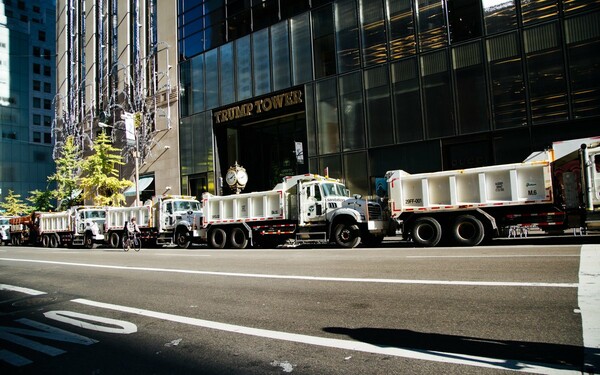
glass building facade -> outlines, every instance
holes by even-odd
[[[249,191],[272,188],[272,182],[287,174],[329,171],[330,176],[343,179],[354,193],[374,194],[374,181],[391,169],[403,169],[411,173],[463,168],[522,161],[533,151],[547,148],[555,141],[600,135],[600,0],[205,0],[179,0],[178,23],[180,86],[180,136],[182,188],[217,179],[236,161],[247,168],[250,178]],[[294,150],[301,141],[302,155]]]

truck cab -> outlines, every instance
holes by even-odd
[[[100,207],[73,207],[74,213],[73,211],[74,238],[83,238],[83,245],[88,248],[92,247],[94,243],[103,243],[104,239],[104,230],[106,218],[106,212],[104,208]]]
[[[10,242],[10,228],[9,217],[0,216],[0,245],[7,244]]]
[[[191,196],[174,195],[156,197],[153,203],[156,221],[155,225],[158,229],[159,235],[157,242],[159,244],[175,244],[182,248],[187,248],[194,241],[199,240],[202,227],[202,214],[200,202]]]

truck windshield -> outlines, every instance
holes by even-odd
[[[0,219],[0,225],[9,225],[9,220],[7,219],[2,218],[4,219]]]
[[[85,214],[85,218],[88,219],[104,219],[105,217],[105,212],[103,211],[86,211]]]
[[[335,183],[326,183],[322,184],[323,193],[325,197],[333,196],[346,197],[346,190],[347,190],[344,185]]]
[[[177,201],[175,202],[174,203],[174,207],[175,211],[198,211],[200,210],[200,206],[199,202],[195,201]]]

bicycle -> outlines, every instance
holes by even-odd
[[[129,249],[133,247],[133,249],[138,253],[141,249],[141,241],[137,232],[133,233],[128,233],[128,235],[127,236],[123,238],[123,249],[126,253]]]

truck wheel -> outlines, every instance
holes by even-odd
[[[412,230],[412,237],[414,241],[418,244],[422,246],[431,247],[438,245],[441,239],[442,235],[442,231],[441,226],[438,221],[434,218],[430,217],[423,217],[415,220]]]
[[[334,236],[335,242],[338,246],[346,248],[354,248],[359,244],[361,239],[359,235],[359,229],[357,225],[344,223],[340,223],[335,226],[334,232]]]
[[[190,245],[191,242],[189,236],[190,238],[188,230],[180,229],[176,231],[175,236],[175,242],[177,246],[183,249],[187,249]]]
[[[59,241],[56,235],[51,235],[49,239],[49,247],[52,248],[57,248],[58,246]]]
[[[455,243],[461,246],[477,246],[483,241],[485,234],[484,226],[479,219],[471,215],[463,215],[456,218],[452,230],[452,236]]]
[[[121,240],[120,236],[118,232],[112,232],[109,237],[109,244],[111,247],[112,248],[118,248],[121,242]]]
[[[209,233],[208,243],[211,248],[218,249],[222,249],[225,247],[227,239],[226,232],[221,228],[213,228]]]
[[[229,243],[233,249],[244,249],[247,247],[248,243],[248,238],[245,231],[242,228],[238,227],[234,227],[229,234]]]
[[[91,233],[90,234],[89,232],[85,234],[84,241],[84,247],[87,249],[92,249],[93,247],[93,239]]]
[[[46,247],[50,247],[49,246],[50,239],[48,235],[43,235],[42,240],[42,246],[48,248]]]

